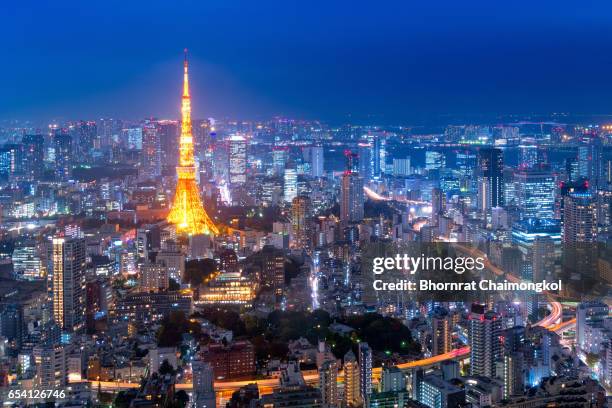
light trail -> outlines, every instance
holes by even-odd
[[[375,201],[395,201],[401,203],[417,205],[430,205],[430,203],[426,201],[414,200],[409,200],[405,198],[392,198],[381,195],[368,187],[364,186],[363,188],[366,195],[371,199]]]

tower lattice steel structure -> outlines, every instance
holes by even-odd
[[[182,118],[179,151],[179,164],[177,168],[177,182],[173,204],[167,220],[176,225],[177,231],[187,233],[191,235],[202,234],[218,234],[219,230],[205,211],[199,192],[195,172],[194,149],[191,118],[191,101],[189,89],[187,50],[185,50],[184,69],[184,81],[181,108]]]

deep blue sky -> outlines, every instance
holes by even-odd
[[[569,111],[575,113],[612,113],[612,3],[608,1],[396,1],[240,1],[114,1],[21,1],[0,5],[0,119],[94,118],[104,116],[139,118],[146,116],[177,117],[181,76],[182,48],[189,47],[192,61],[193,104],[196,116],[258,117],[281,114],[338,121],[368,119],[404,123],[424,117],[443,114],[491,114]]]

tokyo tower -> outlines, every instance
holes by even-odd
[[[179,151],[179,164],[177,168],[177,182],[173,204],[168,217],[169,222],[176,225],[177,231],[191,235],[204,234],[213,234],[217,235],[219,231],[206,212],[203,206],[195,176],[194,150],[191,119],[191,100],[189,91],[187,51],[185,49],[184,70],[184,81],[181,108],[182,118]]]

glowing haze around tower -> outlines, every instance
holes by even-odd
[[[184,80],[181,107],[182,121],[179,148],[179,164],[177,168],[177,182],[173,204],[167,220],[176,226],[177,231],[192,235],[201,234],[219,234],[218,229],[207,214],[203,206],[196,181],[193,138],[191,119],[191,100],[189,90],[189,85],[187,53],[185,49],[184,70]]]

